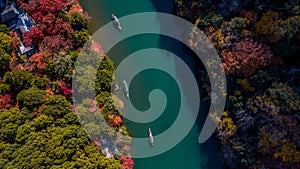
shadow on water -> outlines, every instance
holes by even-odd
[[[188,65],[190,69],[193,73],[196,78],[198,85],[200,89],[200,93],[201,99],[206,92],[201,88],[202,84],[200,75],[199,70],[206,70],[203,64],[196,54],[191,50],[184,44],[176,40],[162,36],[160,36],[159,46],[168,51],[172,52],[178,56]],[[204,143],[200,145],[200,151],[207,156],[206,166],[199,166],[202,168],[222,169],[224,166],[221,160],[218,155],[220,146],[220,142],[216,139],[214,134],[211,138]],[[158,12],[173,14],[174,10],[174,5],[173,0],[167,0],[162,3],[158,0],[151,0],[156,8]],[[200,100],[200,106],[198,116],[196,121],[197,125],[200,129],[200,132],[203,125],[208,114],[210,103]],[[179,79],[184,82],[186,78],[186,74],[181,73],[178,68],[176,73]],[[161,25],[162,29],[171,29],[172,26],[168,25],[164,25],[162,22]],[[190,90],[183,91],[189,95]],[[176,63],[175,62],[175,66],[180,64]]]

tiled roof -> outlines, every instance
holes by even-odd
[[[1,14],[2,23],[3,22],[5,22],[13,18],[18,16],[19,15],[19,11],[16,9],[14,5],[9,5],[11,6],[7,6]]]

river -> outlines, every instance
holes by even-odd
[[[186,137],[177,145],[165,153],[153,157],[145,158],[134,158],[135,165],[134,169],[219,169],[223,168],[222,163],[219,159],[217,153],[218,153],[216,140],[212,138],[202,145],[198,144],[198,139],[200,131],[196,123]],[[137,109],[144,110],[150,107],[146,99],[148,98],[147,93],[156,88],[163,90],[167,96],[168,104],[163,115],[156,120],[148,124],[144,125],[128,121],[124,124],[128,127],[130,133],[135,137],[147,137],[147,130],[150,125],[154,135],[159,134],[168,128],[173,123],[177,116],[176,111],[179,107],[178,103],[179,93],[176,93],[178,87],[170,77],[162,73],[153,71],[147,71],[135,77],[129,89],[134,89],[131,100]],[[92,19],[90,27],[92,32],[111,21],[110,14],[115,13],[119,17],[125,16],[130,14],[142,12],[151,12],[156,11],[168,13],[172,13],[172,8],[173,4],[172,0],[161,0],[160,3],[156,0],[80,0],[84,10],[88,12]],[[180,56],[191,68],[193,72],[196,76],[198,71],[201,67],[201,64],[183,50],[180,45],[173,42],[170,44],[166,43],[170,40],[154,35],[147,35],[145,36],[138,36],[130,38],[115,46],[108,54],[117,65],[121,62],[122,58],[127,56],[136,51],[147,48],[162,48],[170,50]],[[198,125],[201,126],[205,113],[198,116]],[[207,106],[202,106],[200,111],[207,111]],[[176,72],[176,64],[170,61],[173,66]],[[178,78],[183,78],[178,75]]]

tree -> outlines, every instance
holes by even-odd
[[[28,90],[24,90],[20,92],[17,96],[17,100],[19,104],[21,107],[25,107],[29,109],[30,110],[34,110],[36,109],[44,103],[45,101],[46,92],[43,90],[42,90],[35,88],[29,88]]]
[[[44,107],[42,109],[42,114],[44,114],[48,116],[52,116],[55,119],[59,118],[63,118],[66,115],[71,113],[72,111],[70,107],[71,107],[70,103],[68,102],[64,96],[60,95],[53,95],[55,96],[50,96],[46,102]]]
[[[54,68],[53,72],[54,72],[57,78],[60,78],[68,82],[71,80],[73,73],[73,63],[72,59],[70,55],[65,55],[67,54],[60,53],[57,58],[57,61],[53,64],[55,65]]]
[[[30,133],[35,131],[36,128],[31,124],[33,123],[26,123],[22,125],[18,128],[16,135],[16,142],[19,143],[25,143],[26,140],[30,137]]]
[[[73,36],[74,41],[75,49],[78,48],[80,48],[84,46],[85,44],[89,39],[90,38],[89,33],[87,30],[81,30],[81,31],[74,33]]]
[[[122,120],[120,116],[116,115],[116,117],[115,115],[112,122],[114,127],[115,125],[117,127],[121,125],[122,121]]]
[[[0,94],[4,95],[10,92],[10,86],[7,84],[0,84]]]
[[[11,91],[17,92],[23,89],[28,89],[30,87],[30,83],[32,79],[32,73],[28,72],[29,71],[19,70],[14,70],[10,72],[6,72],[3,78],[3,84],[5,84],[9,85]]]
[[[102,60],[101,61],[100,65],[99,65],[96,77],[96,82],[95,80],[96,86],[95,84],[95,89],[98,94],[102,92],[110,92],[111,90],[112,83],[114,78],[114,67],[113,63],[109,58],[108,56],[104,55]]]
[[[233,121],[229,116],[228,112],[224,112],[223,115],[223,116],[220,123],[219,124],[217,132],[218,130],[218,137],[222,140],[227,140],[227,139],[235,134],[237,130],[237,128]]]
[[[64,81],[61,80],[59,81],[60,85],[60,92],[61,90],[64,96],[69,96],[72,92],[72,91],[67,85]]]
[[[299,28],[300,20],[300,16],[293,16],[287,19],[288,20],[283,20],[278,12],[276,12],[269,10],[267,13],[263,14],[262,18],[261,19],[255,26],[257,32],[262,35],[266,37],[269,42],[274,43],[278,42],[279,40],[283,38],[288,34],[290,37],[294,35],[298,32]]]
[[[58,52],[61,51],[66,51],[70,49],[72,49],[72,45],[73,45],[71,41],[72,40],[67,37],[65,37],[59,34],[58,35],[50,36],[45,37],[41,43],[39,45],[39,49],[40,51],[49,52],[53,55],[53,54]]]
[[[296,145],[295,145],[291,143],[285,143],[282,147],[281,151],[280,152],[276,152],[275,154],[275,158],[280,157],[281,157],[284,162],[299,163],[300,161],[300,151],[298,150],[297,149]]]
[[[252,39],[246,39],[246,40],[239,42],[233,44],[232,51],[223,50],[221,54],[222,64],[226,72],[231,73],[241,73],[246,76],[250,76],[251,75],[260,68],[272,65],[277,65],[282,63],[281,59],[273,55],[273,53],[268,46],[263,44],[264,43],[257,42]]]
[[[36,77],[36,76],[32,79],[31,84],[31,86],[39,89],[46,90],[46,86],[47,87],[49,83],[49,79],[45,78]]]
[[[2,32],[0,32],[0,48],[1,48],[8,53],[10,53],[11,49],[11,45],[12,41],[11,37],[7,34]]]
[[[11,96],[9,94],[1,95],[0,93],[0,111],[2,111],[6,109],[12,108],[12,103]]]
[[[8,70],[10,61],[11,59],[11,57],[4,49],[0,48],[0,73],[1,71],[0,76],[4,75],[3,74],[2,72],[6,72],[4,71]]]
[[[0,32],[2,32],[8,34],[10,30],[5,24],[0,24]]]
[[[31,71],[35,70],[36,71],[43,71],[46,67],[47,63],[46,62],[47,56],[42,52],[34,54],[29,58],[28,67],[30,67],[29,71],[30,70]],[[26,64],[25,69],[27,69],[26,66],[27,66]]]
[[[122,161],[122,165],[123,169],[133,169],[134,163],[132,159],[128,157],[123,156],[119,159]]]
[[[112,83],[113,79],[113,73],[107,70],[101,70],[97,72],[96,79],[95,84],[96,82],[95,87],[96,93],[97,93],[106,92],[104,91],[110,92],[111,90]]]
[[[69,21],[73,29],[77,31],[82,31],[83,29],[87,30],[88,28],[88,20],[86,16],[80,12],[73,10],[72,10],[68,13],[69,19]]]
[[[31,46],[29,45],[34,44],[36,45],[42,41],[44,37],[44,35],[42,31],[39,27],[35,26],[35,27],[30,28],[29,32],[24,33],[23,36],[24,39],[23,42],[26,46]]]
[[[0,113],[0,142],[13,143],[15,142],[15,139],[19,126],[23,124],[26,120],[30,120],[18,109],[16,108],[12,108],[14,109],[6,110]]]
[[[57,14],[64,9],[71,5],[72,1],[70,0],[54,0],[50,2],[46,0],[18,0],[18,2],[24,9],[26,11],[29,13],[33,14],[33,19],[37,22],[41,22],[44,16],[45,16],[50,13],[55,15]]]

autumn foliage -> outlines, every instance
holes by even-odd
[[[71,5],[73,1],[69,0],[54,0],[50,1],[46,0],[28,0],[27,2],[23,0],[18,0],[18,3],[23,7],[25,11],[27,11],[33,15],[33,19],[37,22],[41,22],[46,15],[50,13],[56,15],[61,11],[64,9],[65,9]]]
[[[122,165],[123,169],[133,169],[134,163],[132,159],[128,157],[123,156],[119,159],[122,161]]]
[[[0,93],[0,111],[4,111],[3,110],[11,108],[13,106],[12,103],[11,96],[9,94],[1,95]]]
[[[247,39],[240,42],[234,43],[232,47],[232,50],[223,50],[221,54],[221,58],[223,63],[223,67],[227,73],[241,73],[246,76],[248,76],[252,74],[258,70],[260,68],[268,66],[273,64],[279,64],[281,63],[281,59],[275,56],[268,46],[263,44],[260,42],[255,41],[252,39]]]
[[[72,91],[67,85],[64,81],[60,80],[59,82],[60,86],[60,90],[61,90],[64,96],[69,96],[72,92]]]

